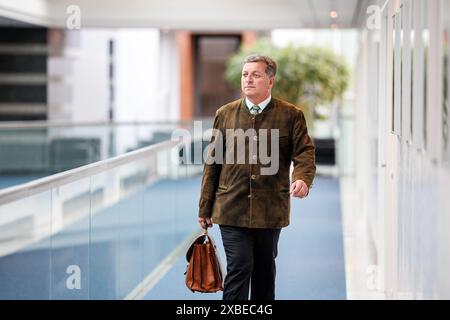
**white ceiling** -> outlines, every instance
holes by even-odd
[[[12,0],[0,0],[0,15],[9,18],[25,22],[30,22],[42,25],[64,27],[68,16],[67,9],[69,5],[77,5],[81,10],[81,27],[154,27],[167,29],[212,30],[230,31],[235,30],[270,30],[276,28],[330,28],[333,23],[342,28],[353,28],[359,26],[359,20],[364,14],[370,0],[94,0],[24,0],[20,1]],[[332,19],[329,15],[332,10],[338,11],[338,19]]]

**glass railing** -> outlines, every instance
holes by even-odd
[[[187,243],[198,230],[196,222],[196,208],[198,203],[201,166],[180,165],[176,160],[180,152],[180,143],[171,141],[165,141],[105,160],[53,175],[0,191],[0,299],[114,299],[135,298],[145,293],[146,283],[152,283],[151,275],[164,259],[182,243]],[[124,150],[134,147],[131,143],[115,150]],[[45,132],[43,140],[56,136]]]
[[[16,185],[43,177],[107,159],[160,142],[170,140],[173,130],[180,128],[192,131],[195,122],[127,123],[96,123],[74,124],[49,122],[27,123],[0,123],[0,189]],[[202,124],[207,128],[212,126],[211,119],[203,119]]]

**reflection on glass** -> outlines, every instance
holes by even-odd
[[[51,232],[52,192],[46,191],[38,194],[8,203],[0,204],[0,299],[49,299],[51,295],[51,279],[50,275],[51,265],[51,243],[50,236]]]
[[[442,38],[443,46],[443,91],[443,133],[442,131],[443,139],[443,155],[446,162],[450,162],[450,140],[449,136],[450,114],[450,84],[449,80],[450,72],[450,64],[449,60],[450,50],[450,19],[448,15],[444,13],[443,34]],[[444,0],[444,12],[449,12],[450,8],[450,0]]]
[[[127,162],[122,158],[116,167],[100,167],[100,171],[87,177],[82,175],[75,181],[63,180],[61,185],[41,185],[48,190],[14,201],[0,198],[0,275],[0,299],[122,299],[133,295],[147,277],[153,273],[176,248],[198,230],[196,219],[197,199],[200,183],[197,173],[200,167],[192,169],[171,160],[172,145],[168,144],[160,149],[130,156]]]
[[[427,121],[428,117],[428,68],[429,46],[429,38],[430,38],[429,34],[428,11],[428,1],[424,1],[423,7],[425,12],[423,13],[424,19],[424,28],[422,38],[424,50],[424,102],[423,100],[424,106],[423,133],[424,137],[424,146],[426,150],[428,143],[427,139],[428,137],[427,131],[428,129]]]
[[[0,189],[20,184],[103,160],[158,143],[171,140],[171,135],[174,129],[181,126],[177,123],[149,123],[147,124],[94,125],[64,126],[53,126],[40,128],[24,127],[14,127],[0,126]],[[192,131],[192,124],[188,123],[186,128]]]
[[[401,135],[401,127],[402,85],[402,74],[403,70],[402,61],[403,34],[402,27],[402,10],[394,17],[395,34],[394,41],[395,41],[394,54],[394,100],[393,123],[393,130],[394,134]]]
[[[409,141],[411,136],[411,126],[410,122],[411,108],[411,103],[410,99],[411,95],[411,60],[411,42],[410,44],[411,36],[411,1],[405,1],[401,9],[402,13],[402,21],[401,42],[402,58],[401,63],[402,73],[401,86],[402,90],[401,109],[401,125],[400,131],[402,136],[405,141]]]
[[[415,38],[415,24],[416,22],[414,18],[415,9],[414,5],[414,1],[410,1],[410,28],[410,49],[411,47],[410,54],[410,102],[409,111],[410,115],[409,122],[409,135],[412,139],[412,134],[414,129],[413,120],[414,114],[413,110],[414,100],[414,90],[413,92],[414,84],[414,70],[415,72],[414,64],[414,60]]]
[[[61,186],[53,189],[52,198],[52,221],[51,244],[51,275],[52,279],[51,296],[52,299],[89,299],[89,257],[90,235],[90,223],[89,219],[91,203],[91,178],[85,178]]]

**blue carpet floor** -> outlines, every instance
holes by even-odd
[[[317,177],[315,183],[314,188],[307,199],[303,200],[293,199],[291,209],[291,225],[282,230],[279,243],[279,252],[277,263],[276,299],[287,300],[335,300],[346,299],[345,272],[340,204],[339,181],[335,179]],[[221,299],[222,293],[211,294],[191,293],[184,285],[184,273],[186,266],[186,259],[182,256],[175,265],[146,296],[145,299],[154,300],[176,300],[180,299],[197,300]],[[216,241],[224,267],[226,261],[218,226],[215,226],[209,231]],[[199,188],[199,183],[192,180],[192,189]],[[196,223],[196,215],[194,211],[192,218],[193,223]],[[198,201],[197,197],[193,200]]]
[[[150,271],[188,235],[197,229],[197,215],[201,176],[186,179],[161,181],[140,192],[111,207],[106,208],[91,218],[87,217],[56,234],[18,252],[0,258],[0,299],[123,299],[143,278]],[[306,200],[292,200],[291,215],[291,225],[281,232],[277,262],[276,299],[346,299],[343,246],[338,179],[317,178],[313,189]],[[187,299],[192,300],[221,299],[223,293],[209,294],[192,293],[184,286],[184,272],[187,264],[184,257],[180,257],[175,265],[146,296],[145,299]],[[86,276],[82,277],[81,290],[69,290],[65,289],[66,269],[68,265],[78,265]],[[224,266],[226,261],[218,226],[214,226],[209,233],[215,238]]]
[[[132,291],[144,278],[152,270],[190,234],[197,228],[195,217],[198,203],[200,183],[199,177],[193,177],[176,180],[168,179],[161,180],[145,189],[124,198],[113,206],[106,206],[91,216],[87,212],[83,218],[54,234],[8,255],[0,256],[0,299],[122,299]],[[68,290],[66,286],[67,267],[72,265],[79,266],[81,283],[79,290]],[[89,197],[77,199],[77,206],[89,209]],[[43,204],[42,214],[51,215]]]

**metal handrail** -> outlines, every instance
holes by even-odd
[[[46,191],[59,186],[85,178],[96,174],[101,173],[127,163],[144,158],[153,154],[157,151],[161,149],[173,147],[181,143],[177,141],[166,141],[111,158],[66,171],[42,178],[20,185],[4,189],[0,191],[0,205],[7,203],[42,192]]]

